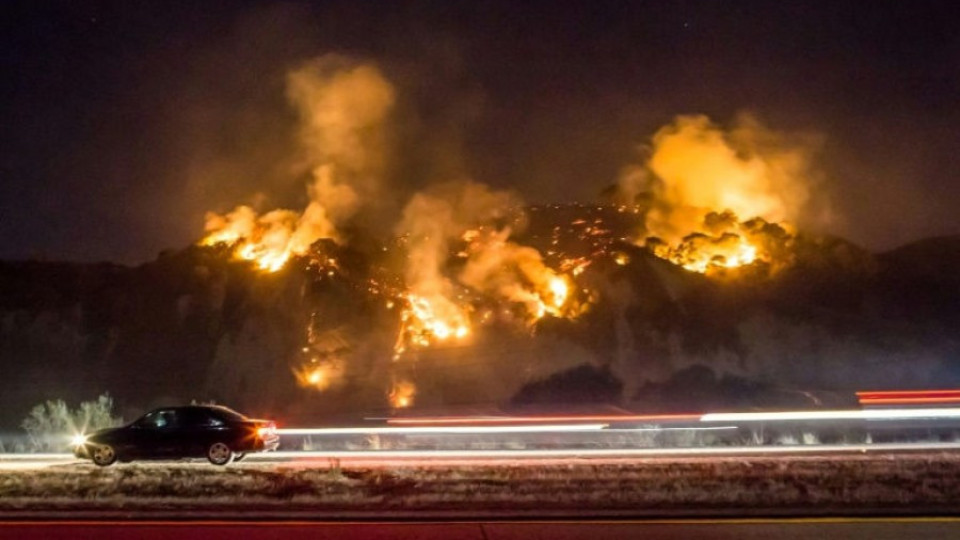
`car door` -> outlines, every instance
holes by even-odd
[[[179,418],[176,409],[161,409],[150,414],[141,435],[144,449],[145,457],[160,459],[179,457],[179,442],[182,438]]]
[[[164,429],[170,421],[170,413],[166,410],[156,410],[145,415],[132,424],[128,432],[126,448],[122,449],[124,453],[133,457],[152,459],[164,457],[167,450],[164,439],[168,435]]]
[[[181,418],[184,425],[185,451],[194,456],[205,456],[208,449],[213,443],[223,440],[227,426],[224,421],[203,408],[189,408],[182,411]]]

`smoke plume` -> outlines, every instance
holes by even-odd
[[[454,300],[454,285],[445,273],[451,250],[451,243],[479,224],[505,219],[510,211],[519,208],[519,201],[512,193],[491,191],[486,185],[472,182],[457,182],[439,185],[414,195],[404,209],[402,219],[395,231],[407,240],[407,253],[405,273],[406,284],[411,294],[428,302],[437,318],[460,322],[465,316]]]
[[[207,236],[202,243],[207,244],[242,242],[237,252],[243,258],[256,261],[265,270],[278,270],[291,255],[304,253],[319,238],[339,240],[338,229],[354,215],[362,201],[373,200],[381,182],[386,161],[385,138],[386,123],[394,101],[393,88],[375,65],[357,63],[340,56],[323,56],[288,74],[286,95],[299,114],[304,161],[312,176],[307,190],[310,201],[301,215],[289,210],[277,210],[261,215],[248,206],[242,206],[225,215],[209,213],[206,222]]]
[[[395,101],[393,87],[375,65],[357,63],[336,55],[329,55],[317,59],[290,73],[287,80],[287,96],[300,115],[301,136],[308,162],[313,171],[314,181],[310,189],[311,200],[321,205],[334,222],[341,223],[352,215],[361,200],[371,200],[378,190],[386,163],[385,134],[386,121]]]

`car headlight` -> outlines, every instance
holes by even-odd
[[[71,439],[71,446],[77,447],[84,445],[87,441],[87,436],[82,434],[75,434]]]

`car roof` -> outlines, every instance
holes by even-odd
[[[244,416],[242,413],[221,405],[187,405],[183,406],[160,407],[152,410],[147,413],[148,414],[161,411],[175,411],[198,410],[203,410],[227,412]]]

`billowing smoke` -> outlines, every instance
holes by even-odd
[[[812,155],[816,145],[813,138],[776,132],[764,127],[754,116],[742,115],[730,130],[723,130],[704,116],[678,116],[673,123],[662,128],[653,136],[651,152],[646,163],[625,169],[619,183],[621,197],[630,204],[639,202],[646,207],[646,239],[654,238],[655,253],[693,270],[705,271],[712,266],[737,267],[769,256],[748,238],[755,233],[769,231],[770,224],[780,224],[776,232],[787,234],[789,227],[805,218],[811,201],[811,189],[819,177],[812,165]]]
[[[328,55],[315,60],[290,73],[287,80],[287,96],[299,113],[302,127],[301,132],[307,160],[313,171],[314,182],[311,188],[311,201],[320,205],[335,223],[341,223],[353,214],[361,200],[370,200],[378,191],[386,163],[385,126],[395,100],[393,87],[375,65],[357,63],[338,55]]]
[[[558,317],[567,303],[570,287],[568,281],[546,265],[540,252],[532,247],[520,245],[508,239],[513,231],[510,226],[499,230],[475,230],[467,238],[470,242],[466,252],[467,262],[458,277],[459,281],[475,290],[499,299],[522,304],[530,320],[534,321],[548,313]]]
[[[264,270],[278,270],[291,255],[302,254],[319,238],[339,239],[338,228],[354,215],[362,201],[373,200],[381,182],[386,161],[385,126],[394,102],[393,88],[375,65],[354,62],[340,56],[323,56],[288,74],[288,99],[299,113],[304,159],[313,177],[307,189],[310,201],[301,215],[287,210],[276,210],[259,216],[251,207],[242,206],[225,215],[211,213],[207,215],[205,244],[240,243],[237,252],[240,257],[256,261]]]

